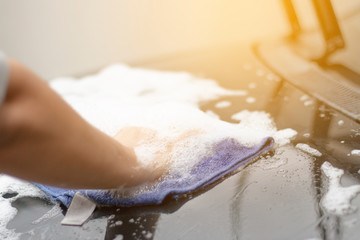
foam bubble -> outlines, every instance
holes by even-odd
[[[225,108],[231,106],[231,102],[227,101],[221,101],[217,103],[216,103],[215,107],[218,108]]]
[[[300,101],[305,101],[309,99],[309,96],[307,95],[303,95],[300,97]]]
[[[108,67],[96,75],[84,77],[80,79],[68,78],[60,78],[50,82],[50,86],[56,91],[85,119],[91,124],[110,136],[114,136],[120,129],[129,126],[138,126],[152,129],[156,131],[156,137],[150,141],[144,140],[135,150],[140,162],[146,166],[152,165],[159,155],[171,149],[171,153],[166,161],[169,165],[169,177],[175,174],[181,174],[186,175],[191,167],[195,165],[202,157],[210,153],[212,144],[227,138],[234,138],[244,145],[250,147],[256,145],[265,137],[273,136],[278,147],[288,143],[296,134],[295,130],[287,129],[277,131],[274,123],[268,114],[263,112],[250,112],[246,110],[233,115],[233,119],[239,120],[239,123],[229,123],[210,116],[199,109],[199,104],[204,101],[213,100],[223,96],[244,96],[248,92],[241,90],[229,90],[222,88],[213,80],[197,78],[187,73],[162,72],[158,71],[132,68],[119,64]],[[6,229],[6,224],[16,215],[16,209],[11,207],[11,201],[22,196],[43,196],[39,189],[30,184],[5,176],[0,177],[0,190],[3,194],[8,191],[19,192],[18,196],[11,199],[0,198],[2,213],[0,217],[0,238],[15,238],[19,235],[12,230]],[[141,191],[145,188],[117,190],[123,194],[133,191]],[[38,221],[41,221],[56,214],[56,208]],[[221,106],[225,105],[224,101]]]
[[[256,102],[256,98],[252,97],[247,97],[246,100],[247,103],[252,103]]]
[[[360,156],[360,149],[354,149],[351,151],[351,155],[356,156]]]
[[[250,130],[244,122],[233,124],[215,119],[206,114],[199,109],[198,105],[201,101],[216,99],[221,96],[232,95],[245,95],[247,91],[235,90],[237,91],[223,89],[212,80],[196,78],[189,74],[185,73],[162,72],[151,70],[133,69],[123,65],[115,65],[104,70],[96,76],[87,77],[77,81],[72,81],[68,79],[59,79],[52,83],[52,87],[57,91],[87,120],[101,130],[110,135],[114,135],[122,128],[128,126],[138,126],[156,130],[157,137],[148,142],[143,142],[135,151],[141,163],[146,166],[152,165],[159,152],[166,152],[171,142],[172,146],[170,165],[170,172],[185,174],[201,157],[209,153],[209,147],[215,142],[227,138],[234,138],[246,146],[253,146],[259,143],[263,138],[268,136],[266,132]],[[223,107],[230,104],[224,101],[218,106]],[[197,130],[197,134],[186,135]]]
[[[274,138],[275,144],[278,147],[283,146],[287,144],[296,137],[297,133],[295,130],[288,128],[277,131],[275,124],[271,118],[269,114],[262,111],[255,111],[251,112],[247,110],[244,110],[240,112],[233,115],[232,119],[240,121],[239,125],[246,129],[250,131],[261,133]]]
[[[321,167],[321,169],[324,173],[327,178],[328,178],[329,182],[328,190],[321,200],[320,203],[323,209],[328,213],[340,216],[340,215],[344,215],[352,213],[356,211],[356,207],[351,205],[351,200],[357,196],[360,192],[360,185],[354,185],[349,187],[345,187],[341,186],[340,181],[344,173],[342,169],[335,168],[328,162],[324,162]]]
[[[0,239],[8,239],[10,240],[19,238],[21,234],[16,232],[12,229],[7,229],[7,224],[14,218],[17,213],[17,209],[12,207],[11,204],[13,202],[17,199],[25,196],[36,197],[45,197],[44,193],[41,192],[38,188],[31,184],[9,176],[5,175],[0,175],[0,207],[1,211],[0,218]],[[9,199],[4,197],[6,193],[18,193]]]
[[[154,235],[149,231],[144,234],[146,239],[152,239],[150,238]]]
[[[120,220],[119,220],[115,222],[115,226],[120,226],[124,223]]]
[[[216,99],[221,96],[236,95],[246,95],[248,92],[241,90],[228,90],[220,87],[215,81],[207,79],[199,79],[187,73],[161,72],[152,70],[139,69],[135,69],[122,65],[112,65],[96,75],[76,80],[69,78],[60,78],[51,82],[51,86],[78,112],[93,125],[109,135],[114,135],[120,129],[126,126],[133,125],[134,120],[144,119],[143,112],[150,107],[159,103],[170,102],[175,102],[192,105],[197,107],[199,102]]]
[[[273,134],[273,137],[277,146],[283,146],[290,143],[297,135],[297,131],[294,130],[290,128],[286,128],[278,131]]]
[[[308,106],[313,105],[314,101],[313,103],[313,100],[309,100],[304,102],[304,106]]]
[[[311,147],[307,144],[302,143],[298,143],[295,147],[303,151],[304,152],[309,153],[311,155],[319,157],[322,156],[322,153],[318,151],[318,150]]]
[[[340,120],[336,123],[340,126],[343,126],[344,125],[344,121],[342,120]]]
[[[169,163],[169,175],[181,175],[185,177],[190,171],[203,157],[208,155],[212,151],[211,147],[213,143],[218,142],[226,138],[232,138],[249,147],[259,144],[265,137],[269,136],[269,131],[262,131],[267,128],[263,124],[271,124],[271,132],[276,132],[272,121],[268,119],[266,114],[262,114],[262,117],[266,116],[266,118],[259,119],[259,114],[248,112],[247,117],[237,124],[227,122],[212,118],[197,108],[191,105],[172,102],[161,104],[154,106],[149,106],[143,113],[143,120],[139,121],[134,120],[134,123],[139,124],[147,128],[155,129],[158,135],[147,142],[145,141],[135,149],[136,154],[144,166],[151,166],[157,157],[159,153],[166,153],[171,147],[171,157],[166,161]],[[259,125],[254,125],[256,119]]]
[[[116,240],[123,240],[124,238],[125,237],[121,234],[117,234],[115,238],[113,239]]]
[[[309,138],[310,137],[310,133],[304,133],[303,136],[307,138]]]

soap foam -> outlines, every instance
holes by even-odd
[[[216,103],[215,107],[218,108],[225,108],[231,106],[231,102],[227,101],[221,101],[217,103]]]
[[[239,126],[254,134],[254,132],[268,136],[272,136],[275,142],[275,146],[278,147],[283,146],[290,143],[290,141],[296,137],[297,133],[295,130],[289,128],[280,130],[277,130],[274,122],[271,118],[269,114],[262,111],[255,111],[251,112],[247,110],[244,110],[231,116],[233,117],[231,119],[240,121]]]
[[[220,87],[215,81],[207,79],[199,79],[187,73],[161,72],[152,70],[136,69],[130,68],[124,65],[115,65],[105,69],[97,75],[80,79],[66,78],[60,78],[51,82],[51,86],[81,115],[93,125],[109,135],[113,136],[120,129],[126,126],[134,125],[134,120],[142,124],[144,120],[144,113],[147,109],[166,102],[181,103],[193,106],[198,109],[198,104],[204,101],[213,100],[221,96],[239,95],[242,96],[248,93],[242,90],[227,90]],[[182,116],[181,119],[187,118]]]
[[[111,136],[117,133],[121,128],[129,126],[138,126],[156,130],[158,136],[150,142],[143,142],[135,151],[142,165],[151,165],[155,158],[157,152],[166,151],[166,142],[172,142],[176,143],[173,148],[170,161],[170,172],[184,174],[204,156],[209,153],[209,146],[226,138],[234,138],[244,145],[249,147],[259,144],[261,140],[270,135],[265,131],[255,131],[242,121],[238,125],[214,119],[200,110],[198,104],[204,101],[216,99],[221,96],[234,95],[247,95],[246,91],[235,90],[227,90],[219,87],[215,81],[206,79],[199,79],[187,73],[162,72],[151,70],[135,69],[122,65],[114,65],[104,70],[97,75],[84,78],[77,81],[70,79],[59,79],[51,83],[52,87],[63,96],[65,100],[93,125]],[[178,140],[184,133],[194,131],[200,132],[194,136]],[[276,129],[268,115],[262,115],[263,121],[270,121],[272,125],[272,133],[276,133]]]
[[[6,227],[8,223],[12,220],[17,213],[17,209],[12,207],[11,203],[20,198],[26,196],[31,197],[35,197],[46,198],[45,194],[41,192],[38,188],[31,184],[9,176],[5,175],[0,175],[0,207],[1,211],[0,218],[0,239],[19,239],[20,234],[15,232],[13,229],[7,229]],[[8,199],[3,197],[5,193],[17,193],[17,195],[13,197]]]
[[[298,143],[295,147],[313,156],[320,157],[322,156],[322,153],[318,151],[318,150],[311,147],[307,144],[302,143]]]
[[[180,174],[185,176],[194,165],[204,156],[211,154],[213,144],[227,138],[234,138],[242,144],[249,147],[259,144],[264,137],[273,136],[278,147],[287,144],[296,134],[295,130],[287,129],[277,131],[274,123],[268,114],[263,112],[250,112],[246,110],[238,113],[232,117],[239,123],[229,123],[210,116],[199,109],[199,104],[205,101],[218,99],[223,96],[244,96],[248,92],[241,90],[229,90],[222,88],[213,80],[197,78],[187,73],[163,72],[141,69],[136,69],[120,64],[109,67],[97,74],[79,79],[69,78],[59,78],[50,82],[50,86],[57,92],[85,119],[94,126],[110,136],[114,136],[120,129],[130,126],[136,126],[148,128],[156,131],[156,137],[150,141],[143,141],[141,145],[135,148],[135,152],[140,162],[145,166],[152,166],[159,152],[166,152],[171,144],[171,153],[168,160],[169,174],[165,177],[170,177]],[[0,218],[0,239],[16,238],[20,236],[12,230],[6,229],[6,225],[16,214],[16,209],[11,207],[11,202],[19,197],[26,196],[44,196],[38,189],[30,184],[5,176],[0,177],[0,193],[11,191],[19,192],[18,196],[11,199],[0,198],[0,204],[2,211]],[[114,192],[118,194],[124,194],[149,189],[153,186],[142,186],[135,189],[119,189]],[[57,213],[55,209],[39,221]]]
[[[212,118],[194,106],[172,102],[151,106],[143,112],[144,118],[140,121],[134,123],[148,128],[155,129],[158,133],[158,137],[149,142],[145,142],[135,149],[138,156],[144,156],[143,159],[148,158],[150,154],[166,148],[164,143],[169,142],[174,142],[176,143],[173,149],[172,154],[170,170],[175,171],[179,174],[188,172],[201,158],[209,153],[209,146],[212,146],[214,142],[219,142],[227,138],[232,138],[236,139],[245,146],[251,147],[260,143],[262,139],[270,135],[262,131],[256,131],[243,121],[238,124],[230,123]],[[186,135],[189,132],[197,132],[179,141],[180,136]],[[274,133],[276,130],[272,124]],[[143,164],[147,164],[144,160]]]
[[[360,149],[354,149],[351,151],[351,155],[356,156],[360,156]]]
[[[115,238],[113,239],[116,240],[123,240],[124,238],[122,234],[117,234]]]
[[[246,100],[247,103],[255,103],[256,102],[256,98],[252,97],[247,97]]]
[[[344,170],[333,167],[329,162],[324,162],[321,167],[321,169],[329,181],[328,191],[326,193],[322,198],[320,202],[321,206],[327,213],[332,214],[339,216],[343,215],[350,214],[356,211],[356,207],[351,205],[351,200],[357,196],[360,192],[360,185],[355,185],[348,187],[343,187],[340,182],[341,178],[344,174]]]
[[[344,121],[342,120],[340,120],[336,123],[340,126],[343,126],[344,125]]]

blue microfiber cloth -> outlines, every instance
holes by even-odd
[[[185,194],[199,190],[217,181],[266,151],[273,146],[273,139],[270,137],[265,139],[259,144],[252,147],[246,147],[242,145],[237,141],[233,139],[226,139],[219,142],[214,145],[212,154],[200,160],[198,164],[194,166],[186,177],[180,176],[176,176],[166,177],[160,182],[149,189],[121,196],[114,194],[107,190],[78,190],[64,189],[38,184],[36,184],[40,189],[50,196],[52,200],[59,201],[68,208],[76,192],[80,192],[82,195],[86,196],[94,201],[99,205],[104,206],[135,206],[157,204],[161,204],[166,197],[178,198]]]

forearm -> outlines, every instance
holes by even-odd
[[[28,180],[58,186],[76,188],[112,188],[124,184],[133,185],[146,180],[145,170],[139,170],[135,155],[127,148],[93,127],[85,121],[37,76],[19,64],[12,61],[11,65],[9,86],[6,98],[0,109],[0,171]]]

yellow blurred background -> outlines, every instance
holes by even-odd
[[[241,43],[248,43],[254,40],[285,35],[289,31],[289,27],[280,0],[109,0],[105,1],[95,0],[58,0],[54,1],[40,0],[24,1],[0,0],[0,48],[8,55],[20,60],[44,77],[48,79],[61,75],[83,74],[94,70],[117,61],[132,63],[161,56],[204,48]],[[360,2],[356,0],[350,0],[346,1],[336,0],[333,4],[342,11],[351,8],[352,2]],[[297,0],[298,4],[308,4],[310,0]],[[308,14],[311,8],[301,7],[302,11]]]

